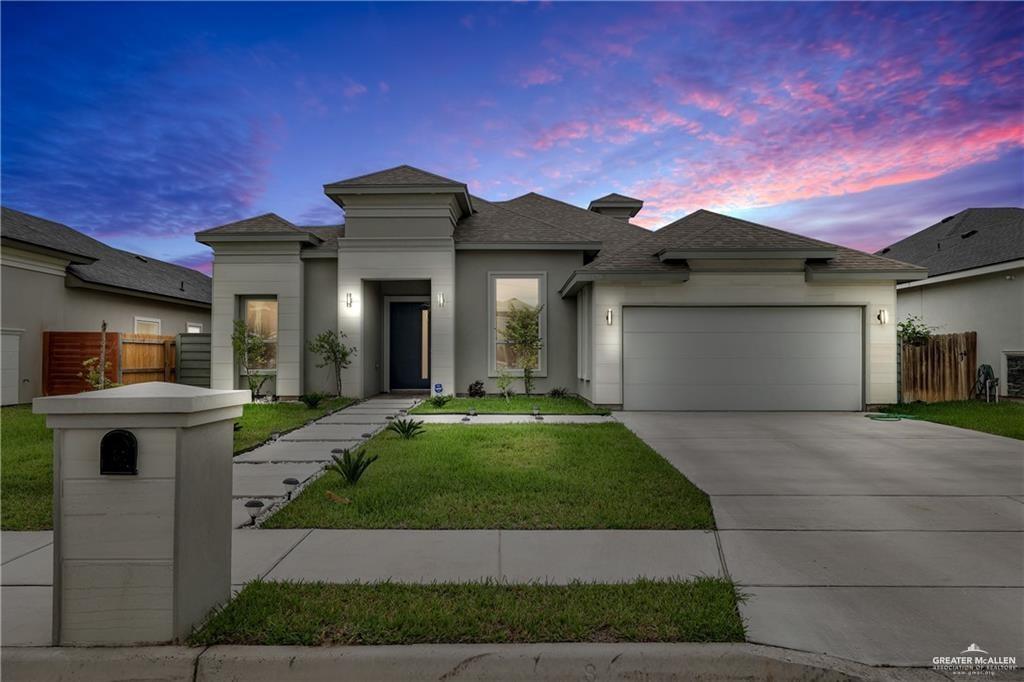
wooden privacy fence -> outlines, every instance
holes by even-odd
[[[971,397],[976,378],[977,362],[977,332],[965,332],[956,334],[933,335],[921,345],[902,344],[900,352],[901,376],[901,402],[923,401],[932,402],[955,400],[965,400]]]
[[[176,381],[176,336],[166,336],[107,332],[106,357],[109,364],[106,375],[111,382],[130,384],[151,381]],[[91,388],[81,375],[84,371],[83,361],[100,356],[101,332],[43,331],[43,395],[62,395],[82,392]]]

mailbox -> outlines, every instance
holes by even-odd
[[[138,444],[135,435],[129,431],[121,429],[116,429],[105,434],[100,443],[100,475],[138,475]]]

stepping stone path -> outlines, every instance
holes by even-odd
[[[401,415],[401,411],[411,409],[419,400],[415,398],[380,397],[366,400],[331,414],[234,458],[232,522],[234,528],[252,525],[253,521],[246,503],[256,499],[264,504],[256,515],[256,521],[266,516],[270,510],[287,502],[290,486],[284,483],[285,479],[293,478],[299,481],[295,489],[300,488],[316,477],[331,461],[332,450],[353,448],[370,438],[385,427],[389,420]]]

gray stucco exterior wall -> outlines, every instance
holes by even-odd
[[[909,315],[918,316],[938,334],[976,331],[978,335],[978,364],[990,364],[1000,379],[1000,395],[1006,395],[1006,359],[1003,352],[1024,350],[1024,268],[931,284],[899,288],[897,292],[898,317],[901,322]]]
[[[337,261],[333,259],[306,259],[303,264],[304,288],[303,303],[304,309],[303,350],[304,355],[302,392],[309,393],[316,392],[335,393],[337,389],[333,374],[331,367],[317,368],[320,358],[307,349],[308,342],[323,331],[333,331],[337,329],[338,304]]]
[[[583,265],[583,253],[571,251],[485,251],[461,250],[456,252],[455,333],[456,381],[455,392],[464,394],[472,381],[483,380],[488,392],[497,392],[495,378],[490,376],[489,359],[490,330],[493,325],[489,310],[489,274],[496,272],[545,272],[547,281],[545,306],[547,313],[547,376],[536,378],[536,392],[545,392],[556,387],[574,389],[577,385],[577,370],[576,299],[561,299],[558,290],[572,272]],[[514,386],[517,392],[522,392],[522,381],[517,379]]]

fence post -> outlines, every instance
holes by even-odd
[[[163,364],[164,382],[170,382],[170,340],[166,338],[163,342]]]

